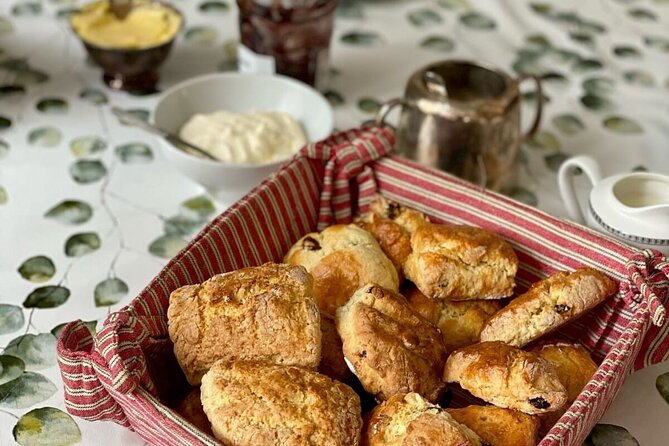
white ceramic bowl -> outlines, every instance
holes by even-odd
[[[305,84],[284,76],[232,73],[217,73],[193,78],[173,86],[162,94],[155,109],[154,120],[157,126],[176,134],[191,116],[197,113],[209,113],[222,110],[240,113],[256,111],[278,111],[288,113],[300,122],[309,141],[318,141],[329,136],[333,128],[333,113],[328,101],[317,91]],[[197,157],[184,152],[161,138],[160,144],[167,159],[180,172],[203,186],[212,194],[228,205],[240,198],[273,172],[290,158],[262,164],[238,164],[219,162]]]

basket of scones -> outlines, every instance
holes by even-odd
[[[394,143],[392,131],[378,126],[342,132],[304,148],[298,156],[207,226],[128,306],[110,315],[94,337],[81,321],[70,322],[59,338],[58,350],[68,412],[90,420],[110,420],[132,429],[150,443],[159,445],[294,446],[470,446],[580,445],[611,402],[629,372],[664,360],[667,353],[664,303],[669,285],[669,262],[654,250],[639,251],[578,225],[561,220],[451,176],[388,154]]]

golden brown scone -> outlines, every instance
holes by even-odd
[[[337,332],[334,320],[322,315],[321,320],[322,343],[321,356],[321,361],[318,368],[318,372],[342,382],[348,382],[353,378],[352,373],[346,364],[343,352],[342,340]]]
[[[550,363],[555,367],[558,377],[567,390],[567,403],[563,409],[559,411],[541,416],[541,422],[542,426],[541,431],[542,435],[548,432],[566,410],[576,399],[596,371],[597,366],[588,353],[581,345],[558,341],[552,342],[547,342],[534,346],[531,350]]]
[[[448,413],[458,422],[467,426],[473,431],[484,441],[492,446],[536,446],[539,440],[539,418],[515,410],[491,406],[479,406],[473,405],[464,408],[454,409],[447,409]]]
[[[485,444],[472,430],[463,424],[459,423],[444,409],[427,401],[416,393],[395,395],[372,411],[363,432],[362,446],[481,446]]]
[[[337,308],[346,303],[351,296],[358,288],[367,283],[376,283],[397,292],[399,284],[398,274],[392,263],[385,255],[372,235],[357,225],[331,225],[320,233],[310,233],[303,237],[289,250],[284,259],[286,263],[304,266],[313,277],[317,304],[320,310],[329,317],[334,317]]]
[[[457,225],[439,225],[431,223],[419,226],[411,237],[412,251],[404,264],[404,274],[427,296],[434,299],[465,300],[498,299],[512,295],[518,263],[515,253],[509,244],[500,236],[492,232],[476,227]]]
[[[508,344],[521,347],[549,332],[578,317],[617,291],[616,283],[601,272],[591,268],[581,268],[572,273],[558,272],[532,285],[527,292],[514,299],[504,308],[491,317],[484,326],[481,332],[481,341],[502,341]]]
[[[460,301],[438,300],[430,299],[414,286],[409,286],[402,292],[412,308],[418,313],[440,329],[445,346],[449,352],[459,348],[479,342],[479,337],[481,329],[486,320],[501,308],[500,302],[492,300]]]
[[[211,429],[211,425],[203,409],[200,394],[200,388],[194,388],[180,401],[178,406],[176,409],[179,414],[204,433],[213,436],[213,433]]]
[[[400,275],[407,257],[411,251],[411,235],[417,227],[428,221],[426,217],[421,213],[403,206],[396,202],[388,200],[379,195],[372,201],[368,212],[364,214],[357,220],[357,224],[372,234],[379,243],[380,247],[392,262]]]
[[[320,316],[314,299],[313,280],[303,267],[268,263],[258,267],[252,267],[214,276],[201,284],[182,287],[171,293],[168,311],[169,335],[173,342],[175,355],[190,384],[198,385],[203,374],[218,360],[256,360],[315,368],[320,361],[321,345]]]
[[[375,284],[368,284],[357,290],[347,304],[338,310],[336,319],[337,329],[342,339],[344,355],[366,391],[382,401],[398,393],[416,392],[432,402],[437,402],[445,386],[441,379],[441,374],[447,355],[439,330],[411,309],[403,296]]]
[[[553,366],[533,352],[527,352],[500,342],[483,342],[456,350],[448,358],[444,372],[444,380],[448,382],[458,382],[460,386],[475,396],[497,406],[521,411],[528,414],[536,414],[559,410],[563,407],[567,400],[565,387],[560,381]]]
[[[357,446],[360,440],[362,421],[360,413],[360,400],[356,393],[346,385],[313,371],[298,367],[240,361],[230,364],[219,361],[202,378],[201,396],[204,409],[211,423],[215,436],[227,446]]]

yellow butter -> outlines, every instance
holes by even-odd
[[[123,20],[119,20],[110,10],[108,0],[102,0],[87,5],[71,16],[71,24],[76,33],[86,42],[102,47],[125,49],[136,49],[147,48],[160,45],[170,40],[180,29],[182,22],[181,16],[169,8],[161,4],[138,0],[134,1],[135,6]]]

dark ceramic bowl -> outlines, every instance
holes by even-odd
[[[181,17],[181,26],[170,40],[155,46],[135,49],[105,47],[88,42],[79,36],[72,26],[73,32],[81,41],[91,59],[103,69],[103,81],[112,89],[128,91],[150,91],[155,90],[159,78],[158,69],[168,56],[175,40],[184,25],[184,18],[180,11],[167,3],[155,2],[169,9]]]

